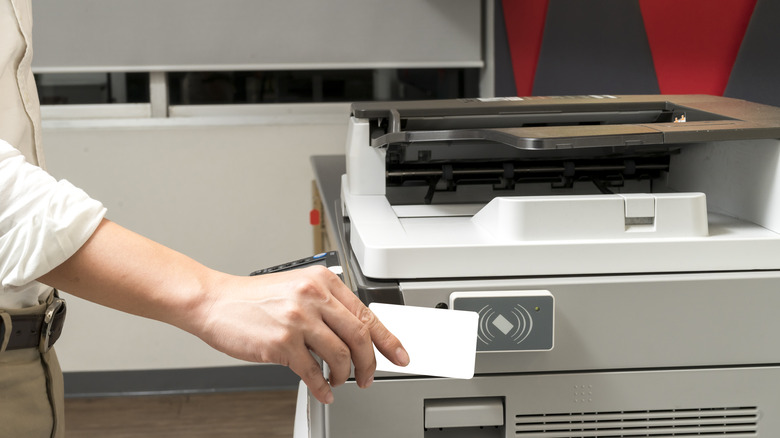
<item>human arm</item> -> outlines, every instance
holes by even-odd
[[[40,278],[41,282],[94,302],[130,313],[170,323],[199,337],[216,349],[243,360],[287,365],[302,378],[317,399],[327,403],[332,401],[331,387],[344,383],[350,374],[350,364],[354,363],[356,381],[360,387],[371,385],[376,365],[372,343],[393,362],[400,365],[408,364],[408,358],[400,343],[335,275],[321,267],[255,277],[233,276],[212,270],[181,254],[104,219],[87,242],[67,260]],[[330,367],[329,384],[309,350],[321,357]]]

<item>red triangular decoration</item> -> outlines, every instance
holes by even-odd
[[[508,41],[517,91],[518,96],[528,96],[532,94],[534,79],[544,31],[548,0],[503,0],[503,9]]]
[[[639,0],[649,44],[651,49],[661,94],[701,94],[722,95],[724,91],[757,0]]]

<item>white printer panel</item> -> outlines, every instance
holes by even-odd
[[[325,428],[313,429],[312,437],[321,438],[363,437],[382,438],[563,438],[586,437],[613,438],[656,437],[731,437],[748,438],[780,436],[780,367],[753,367],[753,368],[642,370],[627,372],[614,371],[541,374],[523,374],[477,377],[471,380],[427,379],[397,379],[377,381],[366,391],[351,382],[334,389],[335,403],[325,407],[315,404],[312,408],[322,410],[327,419]],[[426,417],[430,415],[430,403],[456,399],[461,404],[485,410],[499,401],[503,404],[503,424],[471,427],[463,423],[473,420],[477,423],[485,417],[453,416],[452,427],[439,423],[437,428],[425,428]]]
[[[449,303],[452,293],[483,291],[487,296],[501,291],[548,290],[555,300],[554,347],[549,351],[477,352],[476,373],[547,372],[553,371],[718,366],[780,363],[780,349],[770,348],[776,333],[780,333],[780,319],[777,314],[780,304],[780,272],[755,272],[532,278],[521,279],[405,282],[400,283],[405,305],[434,307]],[[502,336],[499,330],[494,335]]]

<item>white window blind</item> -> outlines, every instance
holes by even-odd
[[[280,70],[285,69],[458,67],[483,67],[481,1],[477,0],[41,0],[33,1],[35,54],[33,67],[36,72],[111,71]]]

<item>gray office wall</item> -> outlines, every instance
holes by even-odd
[[[778,56],[778,46],[780,46],[780,28],[777,24],[780,13],[780,3],[775,0],[759,0],[756,5],[749,29],[748,28],[726,89],[724,95],[772,105],[780,106],[780,56]]]
[[[620,94],[658,94],[659,89],[638,3],[621,0],[592,0],[585,2],[578,0],[557,0],[549,3],[543,40],[533,87],[533,95]]]

